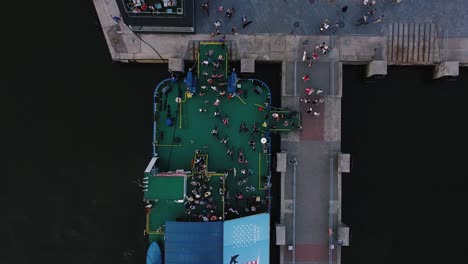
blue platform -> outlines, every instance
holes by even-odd
[[[182,222],[166,221],[165,238],[165,264],[195,264],[218,263],[223,263],[223,222]]]

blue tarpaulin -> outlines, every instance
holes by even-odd
[[[228,82],[228,93],[235,93],[237,87],[236,86],[237,80],[237,76],[236,72],[233,71],[229,77]]]
[[[187,76],[184,80],[185,83],[189,89],[191,93],[196,93],[197,91],[196,82],[196,78],[193,74],[192,71],[189,71],[187,74]]]
[[[195,264],[218,263],[223,263],[223,222],[181,222],[167,221],[165,229],[165,264]]]

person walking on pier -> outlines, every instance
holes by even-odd
[[[205,1],[207,2],[202,3],[202,9],[206,11],[208,16],[209,16],[209,1]]]
[[[376,24],[382,21],[384,17],[384,15],[382,15],[376,19],[372,24]]]
[[[226,16],[229,18],[233,17],[232,16],[235,12],[235,8],[228,8],[226,12]]]
[[[231,33],[231,34],[236,35],[238,35],[237,28],[235,25],[233,28],[232,26]]]
[[[251,23],[253,22],[246,19],[248,18],[244,15],[243,17],[242,15],[242,27],[244,28]]]
[[[313,94],[315,90],[313,88],[309,87],[306,87],[308,88],[304,88],[306,89],[304,90],[306,95],[309,96]]]

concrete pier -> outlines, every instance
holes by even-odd
[[[455,6],[460,7],[440,11],[448,14],[439,16],[441,20],[423,24],[424,16],[431,17],[433,9],[415,13],[411,10],[419,6],[429,6],[437,1],[431,0],[408,4],[408,8],[403,9],[406,1],[394,7],[383,3],[378,9],[385,9],[385,21],[377,25],[368,25],[361,27],[347,26],[345,31],[334,34],[320,34],[311,27],[295,26],[291,32],[292,21],[302,25],[319,25],[321,19],[326,15],[333,18],[338,7],[325,1],[310,9],[312,1],[304,1],[304,6],[297,6],[278,0],[272,0],[271,4],[256,8],[249,0],[243,4],[248,7],[242,13],[257,20],[240,35],[227,34],[226,39],[231,55],[230,60],[241,61],[241,72],[255,73],[255,61],[282,62],[281,105],[303,113],[303,131],[286,134],[281,139],[282,152],[277,155],[277,171],[281,173],[281,210],[280,223],[276,227],[277,234],[286,235],[277,241],[280,251],[280,263],[341,263],[341,246],[353,245],[349,238],[350,229],[341,220],[341,174],[350,172],[350,156],[341,152],[341,117],[342,71],[343,64],[358,64],[367,65],[366,77],[387,74],[387,65],[435,65],[434,78],[458,75],[458,66],[468,66],[468,21],[464,15],[468,10],[463,1],[456,1]],[[206,22],[200,22],[203,11],[197,9],[197,33],[189,35],[179,34],[136,34],[122,22],[116,23],[111,17],[119,13],[115,1],[93,0],[113,60],[123,62],[169,62],[169,71],[183,70],[184,60],[195,60],[197,56],[197,42],[202,41],[217,41],[218,37],[213,39],[209,33],[213,27],[212,22],[221,16],[209,19],[205,17]],[[315,107],[320,116],[305,114],[305,105],[299,103],[299,98],[304,95],[305,84],[300,78],[307,73],[313,81],[314,89],[321,89],[325,102]],[[324,42],[332,48],[328,55],[319,54],[320,58],[311,68],[302,59],[305,40],[309,43],[305,50],[310,51],[317,45]],[[404,23],[385,22],[393,17],[414,18]],[[453,27],[452,17],[463,17],[458,27]],[[360,16],[359,10],[351,8],[347,15]],[[458,35],[451,37],[443,29],[449,27]],[[286,162],[294,157],[298,160],[296,165]],[[308,15],[290,15],[306,10]],[[284,17],[287,22],[280,24],[278,17]],[[230,20],[222,20],[229,25],[236,25]]]
[[[434,70],[434,74],[433,78],[436,79],[444,77],[455,77],[459,75],[459,62],[455,61],[447,61],[436,65]]]
[[[366,77],[369,78],[373,76],[382,76],[387,74],[387,62],[385,61],[371,61],[367,64],[366,71]]]

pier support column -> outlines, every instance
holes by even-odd
[[[255,59],[241,59],[241,73],[250,74],[256,73],[255,72]]]
[[[386,61],[378,60],[373,60],[368,63],[366,69],[366,76],[367,78],[375,76],[382,76],[387,75],[387,63]]]
[[[343,173],[349,173],[350,171],[350,154],[347,154],[342,153],[338,154],[338,172]]]
[[[453,61],[446,61],[436,65],[434,71],[433,79],[437,79],[443,77],[454,77],[459,75],[459,62]]]
[[[170,58],[169,61],[168,65],[169,71],[174,72],[179,72],[183,73],[185,72],[184,61],[182,58]]]

